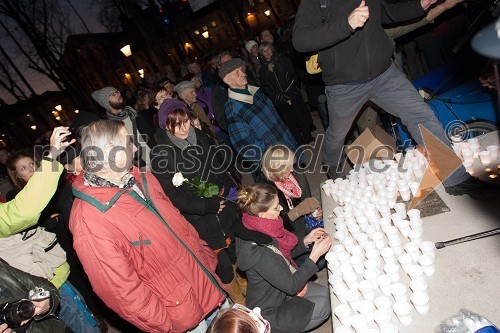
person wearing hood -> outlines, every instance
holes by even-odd
[[[216,273],[225,285],[231,299],[236,303],[244,304],[244,286],[240,286],[239,281],[236,277],[233,268],[235,261],[234,225],[239,219],[235,202],[226,199],[234,199],[238,184],[228,171],[232,160],[223,158],[232,152],[230,147],[222,145],[217,146],[209,135],[191,125],[188,115],[189,111],[185,104],[175,99],[169,99],[164,101],[158,113],[160,130],[157,134],[156,139],[159,145],[152,150],[152,169],[163,189],[174,205],[180,212],[193,226],[201,237],[217,255],[218,261]],[[184,178],[192,182],[196,178],[218,186],[220,196],[216,195],[210,198],[200,196],[198,188],[186,183],[174,184],[175,173],[181,173]]]
[[[262,315],[270,324],[273,333],[288,333],[308,331],[320,325],[329,318],[331,311],[328,288],[313,282],[307,282],[318,270],[316,263],[331,247],[332,240],[322,227],[314,230],[306,236],[296,236],[284,228],[283,221],[280,215],[281,207],[277,193],[276,188],[269,184],[257,184],[252,186],[245,186],[241,188],[238,197],[238,203],[242,212],[242,224],[236,226],[237,267],[246,272],[248,281],[247,296],[247,306],[251,308],[260,307]],[[307,251],[307,247],[312,247],[309,258],[298,268],[291,258]]]
[[[92,98],[102,107],[106,110],[106,118],[112,120],[118,120],[124,122],[128,132],[132,135],[134,145],[138,148],[137,160],[134,159],[135,165],[146,170],[150,171],[150,151],[151,147],[155,146],[154,137],[154,127],[146,115],[138,112],[132,107],[127,105],[119,90],[113,87],[105,87],[96,91],[91,94]]]
[[[299,145],[308,144],[315,139],[311,136],[312,121],[311,114],[302,98],[299,81],[292,63],[285,55],[276,53],[272,44],[267,42],[259,44],[259,52],[262,56],[262,65],[260,69],[260,80],[262,89],[267,96],[271,99],[275,107]]]

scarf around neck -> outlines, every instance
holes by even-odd
[[[186,148],[190,146],[196,146],[197,142],[196,132],[195,131],[193,126],[191,126],[188,133],[188,137],[186,139],[182,139],[178,138],[173,134],[170,131],[166,130],[167,135],[174,145],[183,150]]]
[[[106,116],[111,120],[118,120],[123,121],[125,118],[130,117],[133,121],[133,119],[137,118],[138,114],[136,110],[129,106],[127,106],[117,114],[111,113],[108,108],[108,110],[106,110]]]
[[[297,237],[292,233],[286,230],[283,225],[283,221],[281,217],[279,217],[275,220],[254,216],[247,213],[243,213],[242,220],[243,225],[250,230],[257,231],[269,236],[273,238],[278,243],[279,249],[285,258],[296,268],[297,267],[291,256],[291,252],[298,242]]]
[[[275,184],[278,189],[284,194],[287,200],[287,201],[292,199],[295,198],[300,198],[302,195],[302,190],[293,174],[293,172],[291,172],[288,178],[283,181],[275,181]]]

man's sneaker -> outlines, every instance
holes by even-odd
[[[474,177],[470,177],[459,184],[453,186],[445,187],[445,191],[450,195],[459,196],[466,194],[472,198],[478,200],[487,200],[500,199],[500,186],[488,183],[483,182]]]

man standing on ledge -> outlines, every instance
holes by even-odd
[[[356,0],[350,1],[328,0],[308,0],[302,1],[297,13],[293,30],[293,45],[300,52],[312,52],[320,50],[318,58],[326,88],[330,118],[323,149],[323,163],[329,168],[328,177],[335,178],[343,176],[340,163],[345,138],[361,108],[367,101],[371,100],[386,111],[400,118],[418,144],[424,146],[423,138],[418,125],[421,125],[447,146],[451,146],[441,124],[413,86],[391,61],[393,44],[381,25],[400,22],[423,16],[436,0],[428,0],[395,2],[383,0]],[[466,172],[461,166],[445,179],[441,179],[448,193],[454,195],[468,194],[475,198],[484,198],[484,195],[491,195],[491,188],[471,177]],[[435,157],[438,168],[440,164],[439,156]]]

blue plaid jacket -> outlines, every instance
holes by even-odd
[[[294,153],[297,149],[297,145],[290,131],[278,114],[269,98],[257,87],[248,85],[248,89],[251,95],[242,94],[229,89],[228,93],[229,97],[225,104],[225,110],[227,121],[230,140],[232,145],[237,152],[242,155],[245,159],[260,162],[263,154],[268,147],[277,144],[283,144],[290,148]]]

